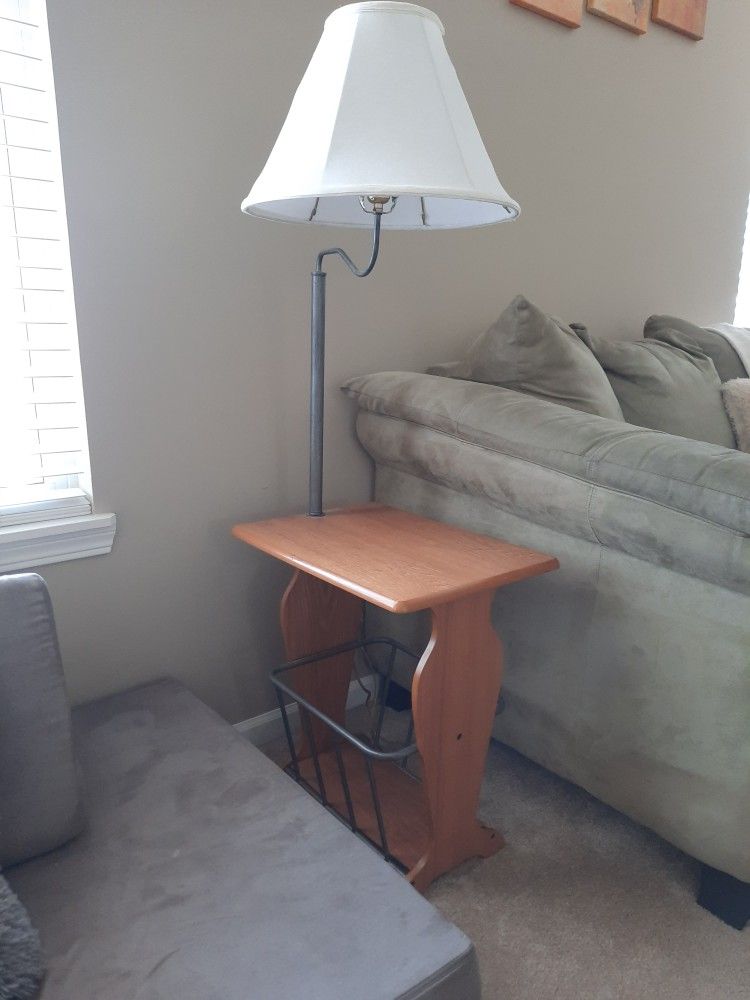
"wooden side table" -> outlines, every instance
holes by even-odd
[[[417,667],[411,691],[415,738],[424,768],[422,786],[392,773],[382,781],[383,811],[395,819],[396,835],[390,850],[406,867],[409,879],[422,892],[438,876],[473,856],[489,857],[503,846],[503,836],[479,822],[476,815],[487,750],[501,685],[502,649],[489,617],[494,589],[559,567],[556,558],[389,507],[371,504],[332,512],[323,517],[293,516],[237,525],[232,533],[244,542],[297,568],[281,603],[281,622],[287,657],[292,660],[357,639],[364,601],[398,614],[429,609],[432,617],[432,635]],[[343,726],[354,653],[349,651],[306,668],[299,693]],[[326,732],[318,728],[316,739],[325,749]]]

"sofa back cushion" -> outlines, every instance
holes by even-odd
[[[551,318],[519,294],[510,304],[491,327],[471,347],[464,361],[430,368],[426,373],[492,384],[519,391],[578,410],[605,417],[622,420],[623,413],[614,393],[598,362],[570,328],[559,320]]]
[[[447,487],[457,495],[477,496],[523,519],[750,595],[750,456],[736,451],[574,411],[503,388],[409,372],[386,372],[352,378],[342,388],[360,407],[357,423],[358,437],[377,465],[379,489],[385,488],[392,470],[421,480],[427,496],[434,482]]]
[[[727,339],[715,330],[698,326],[688,321],[668,315],[652,315],[646,322],[644,329],[644,338],[671,343],[670,338],[675,331],[686,336],[706,355],[712,360],[722,383],[736,378],[744,378],[750,375],[736,351]]]
[[[0,866],[5,867],[49,851],[71,839],[82,829],[82,815],[71,734],[71,721],[50,598],[44,580],[36,574],[18,574],[0,577]]]
[[[671,434],[732,448],[736,447],[734,435],[721,397],[721,383],[713,362],[688,338],[675,331],[661,330],[660,340],[624,341],[610,341],[592,334],[584,326],[574,324],[574,329],[602,366],[617,398],[627,422]]]

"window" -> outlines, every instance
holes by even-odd
[[[741,267],[737,300],[734,321],[734,325],[739,326],[750,327],[750,200],[749,200]]]
[[[0,442],[0,569],[13,569],[110,550],[114,527],[114,515],[93,516],[87,443],[53,82],[44,0],[0,0]]]

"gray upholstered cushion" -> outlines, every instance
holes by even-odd
[[[662,330],[660,340],[611,341],[593,334],[581,325],[573,325],[575,330],[602,366],[620,404],[626,421],[632,424],[730,448],[735,447],[735,439],[721,398],[721,383],[712,360],[686,337],[675,331]]]
[[[676,317],[665,315],[653,315],[646,322],[644,329],[644,338],[671,342],[671,331],[675,331],[688,337],[713,361],[721,382],[736,378],[746,377],[750,374],[745,368],[737,353],[725,337],[714,331],[697,325]]]
[[[0,865],[7,866],[52,849],[64,843],[80,831],[83,821],[70,730],[70,716],[50,599],[44,581],[37,574],[17,574],[0,577],[0,818]]]
[[[429,368],[429,374],[494,384],[520,391],[582,411],[614,419],[622,419],[622,412],[617,400],[598,363],[570,329],[559,320],[551,318],[519,294],[510,304],[491,327],[471,347],[465,361]]]
[[[227,724],[176,682],[162,681],[75,710],[74,718],[89,820],[84,834],[58,851],[15,868],[9,878],[39,929],[49,965],[43,1000],[395,1000],[479,1000],[476,958],[470,941],[431,906],[400,875]]]

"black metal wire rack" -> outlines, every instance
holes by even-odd
[[[407,867],[393,854],[389,845],[387,822],[382,805],[378,781],[378,768],[385,764],[395,766],[412,780],[419,781],[407,768],[409,758],[416,752],[413,719],[408,711],[406,731],[402,738],[390,732],[387,742],[383,735],[387,704],[399,655],[412,662],[419,657],[399,642],[389,637],[376,637],[353,641],[284,663],[271,671],[271,679],[276,691],[290,757],[286,772],[355,833],[381,853],[387,860],[403,870]],[[375,682],[375,690],[371,693],[371,723],[367,732],[353,732],[333,719],[295,689],[293,683],[294,674],[319,662],[348,652],[360,653],[369,674]],[[298,706],[301,731],[307,751],[301,756],[295,743],[286,699]],[[311,720],[311,715],[325,725],[325,747],[318,746]],[[357,758],[364,766],[366,781],[352,779],[352,774]],[[367,788],[372,807],[353,791],[353,786],[361,789],[363,785]],[[374,824],[367,825],[374,815]]]

